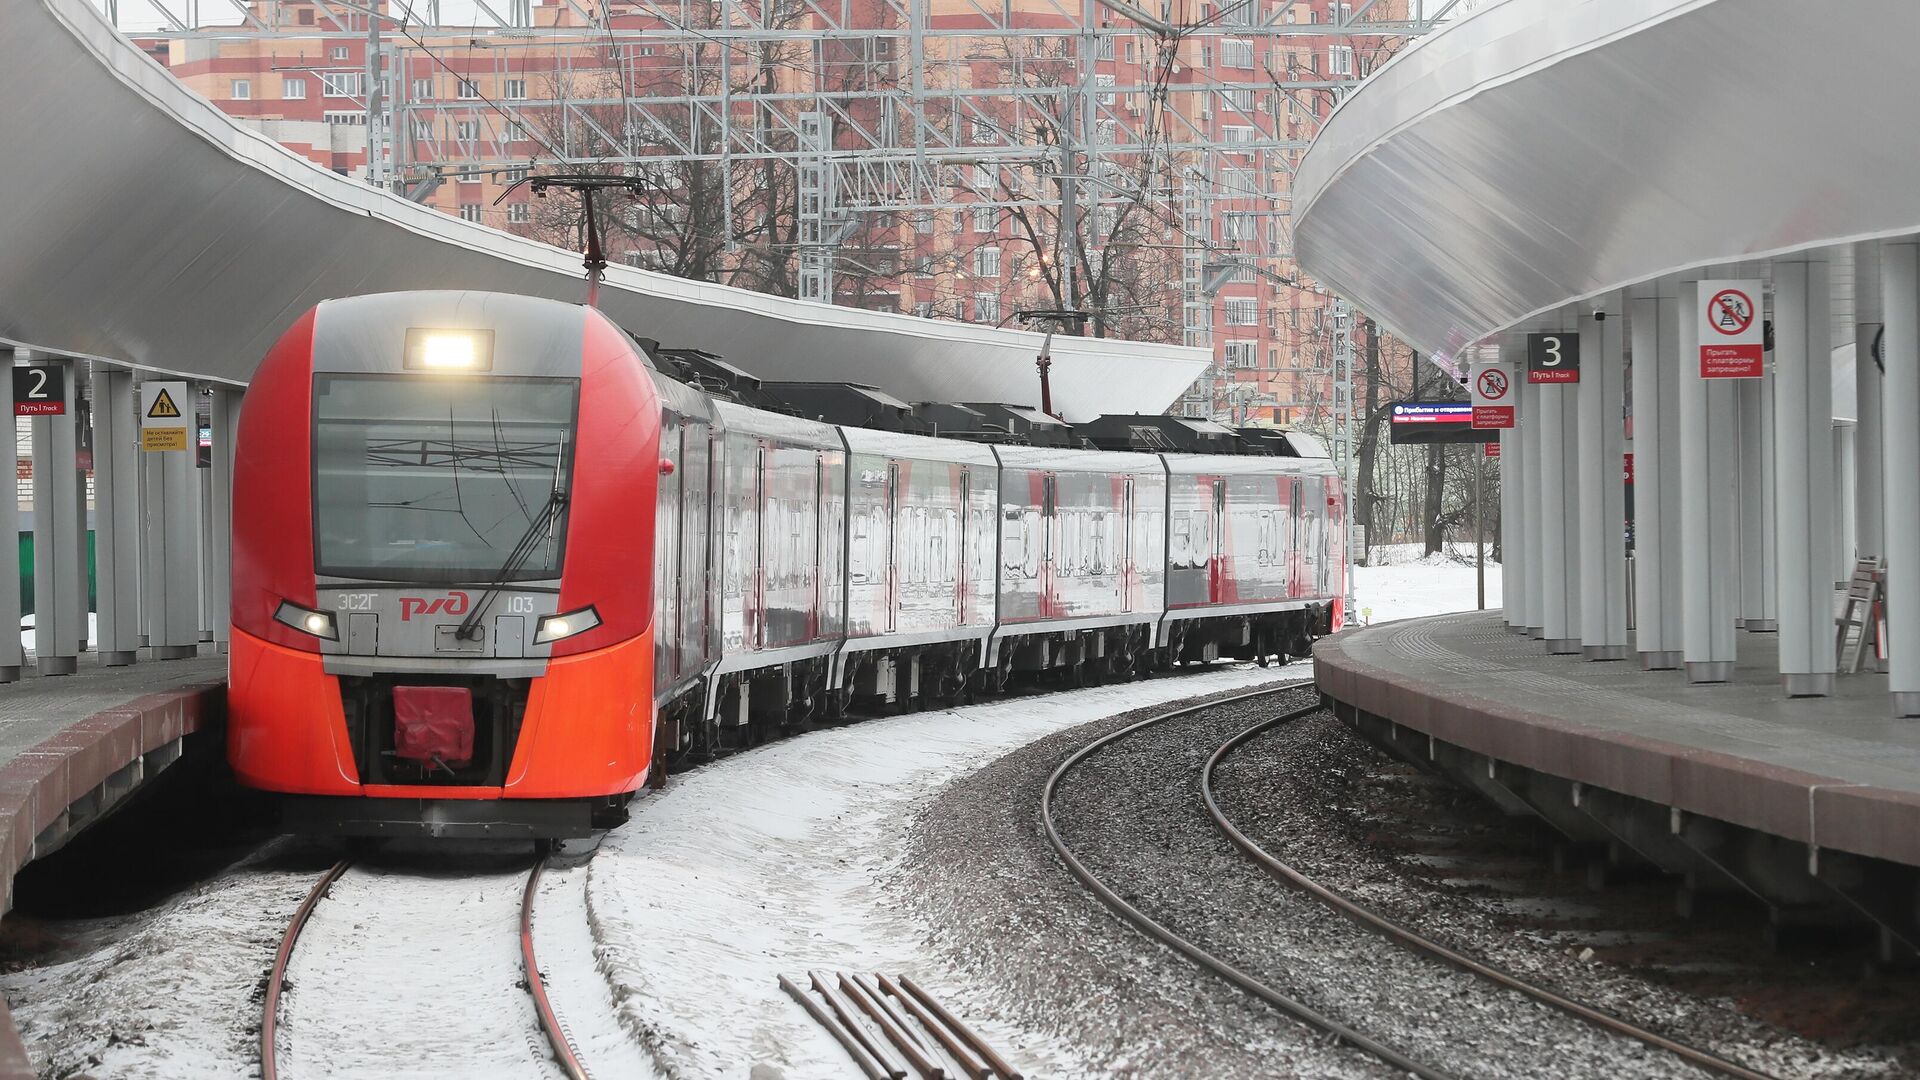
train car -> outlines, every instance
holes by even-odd
[[[1224,656],[1264,660],[1273,655],[1308,656],[1313,637],[1337,628],[1340,610],[1336,576],[1329,573],[1341,557],[1329,519],[1338,517],[1336,481],[1324,459],[1180,454],[1163,454],[1168,476],[1168,539],[1167,610],[1161,639],[1178,659],[1205,661]]]
[[[720,402],[649,367],[649,373],[660,403],[659,462],[653,538],[656,757],[663,760],[688,748],[692,733],[705,717],[707,679],[722,657],[722,624],[715,614],[714,568],[720,564],[720,533],[711,526],[718,472],[715,449],[726,436]],[[656,785],[664,781],[666,768],[652,768],[648,776]]]
[[[1339,628],[1345,571],[1341,489],[1325,458],[1141,453],[1004,446],[828,424],[724,401],[660,374],[645,343],[586,308],[505,294],[426,292],[327,301],[299,319],[261,364],[241,410],[235,456],[228,758],[241,783],[285,795],[286,819],[300,831],[550,838],[581,836],[624,819],[626,800],[681,759],[712,756],[852,710],[924,708],[1003,688],[1014,670],[1121,679],[1175,661],[1306,653],[1315,635]]]
[[[1002,687],[1012,671],[1061,668],[1089,674],[1118,674],[1131,669],[1154,644],[1154,631],[1164,611],[1166,470],[1160,459],[1151,454],[1005,446],[994,448],[1000,471],[1000,523],[999,625],[989,659],[995,688]]]
[[[617,820],[652,768],[656,617],[652,575],[654,514],[660,470],[661,399],[633,340],[594,310],[539,299],[471,292],[415,292],[326,301],[300,318],[273,347],[250,384],[239,419],[235,452],[228,753],[241,784],[286,794],[288,819],[298,828],[495,836],[579,836]]]
[[[764,730],[790,722],[804,722],[826,706],[831,663],[844,638],[845,608],[842,555],[847,505],[846,451],[840,432],[830,425],[717,401],[725,432],[717,500],[721,559],[717,576],[723,627],[721,655],[707,693],[707,719],[712,722],[699,739],[740,746],[756,723]]]
[[[995,617],[994,518],[999,479],[992,450],[978,444],[908,434],[841,427],[847,449],[846,638],[833,680],[841,709],[857,701],[891,707],[958,699],[973,685]]]

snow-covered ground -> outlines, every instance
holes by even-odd
[[[1473,545],[1449,545],[1445,551],[1428,557],[1420,544],[1375,546],[1372,550],[1372,565],[1353,567],[1357,610],[1351,613],[1353,623],[1365,624],[1470,610],[1476,608],[1476,570]],[[1489,556],[1486,565],[1486,605],[1491,610],[1501,604],[1501,565]]]
[[[960,1010],[967,1021],[1033,1076],[1090,1075],[1072,1047],[1053,1044],[968,1008],[963,985],[927,958],[942,929],[915,921],[907,899],[878,887],[903,860],[908,824],[944,784],[1017,747],[1058,730],[1164,701],[1307,676],[1302,664],[1276,670],[1237,665],[1199,674],[866,722],[792,739],[686,775],[637,811],[633,821],[607,839],[593,865],[587,896],[599,941],[598,958],[622,1002],[622,1018],[674,1076],[815,1078],[850,1074],[846,1053],[778,989],[777,976],[814,968],[905,973]]]

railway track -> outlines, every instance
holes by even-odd
[[[1549,1006],[1599,1030],[1655,1048],[1712,1075],[1751,1080],[1773,1080],[1769,1076],[1579,1002],[1431,940],[1311,878],[1265,851],[1227,818],[1214,795],[1213,780],[1220,763],[1249,740],[1320,710],[1317,701],[1262,720],[1221,743],[1207,758],[1198,775],[1200,800],[1209,821],[1241,854],[1273,878],[1314,898],[1353,922],[1413,952],[1451,966],[1495,986]],[[1041,802],[1042,823],[1048,842],[1072,875],[1126,922],[1185,957],[1195,965],[1265,1003],[1393,1067],[1428,1080],[1452,1080],[1454,1073],[1320,1010],[1222,958],[1136,906],[1093,872],[1066,842],[1054,817],[1054,801],[1061,781],[1095,754],[1149,728],[1224,707],[1299,690],[1308,683],[1297,683],[1245,693],[1161,713],[1112,732],[1082,746],[1058,765],[1044,785]]]
[[[535,949],[534,914],[541,879],[548,861],[544,852],[529,870],[521,897],[518,921],[518,947],[524,974],[524,985],[531,1002],[537,1024],[554,1064],[570,1080],[590,1080],[591,1076],[552,1003]],[[277,949],[267,981],[260,1028],[259,1059],[262,1080],[278,1080],[280,1073],[280,1004],[289,966],[304,929],[330,891],[350,869],[353,861],[342,858],[317,879],[291,919]]]

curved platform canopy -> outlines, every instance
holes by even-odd
[[[1920,5],[1908,0],[1853,0],[1839,7],[1788,0],[1505,0],[1454,24],[1403,52],[1341,104],[1301,163],[1294,185],[1296,250],[1303,267],[1414,346],[1442,357],[1526,319],[1614,289],[1693,269],[1920,231],[1920,141],[1911,137],[1917,86],[1912,50],[1920,35]]]
[[[325,297],[404,289],[482,289],[578,300],[584,296],[579,255],[448,216],[324,170],[240,125],[185,87],[109,25],[85,0],[36,0],[11,7],[0,43],[0,196],[0,341],[214,380],[243,383],[268,346],[298,314]],[[809,303],[614,266],[602,291],[602,308],[637,335],[718,353],[764,379],[868,382],[906,400],[1038,402],[1037,334]],[[1103,339],[1054,339],[1054,401],[1070,420],[1164,409],[1205,369],[1206,350]]]

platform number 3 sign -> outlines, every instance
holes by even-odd
[[[1528,383],[1579,383],[1580,351],[1580,334],[1572,332],[1530,333],[1527,338]]]

